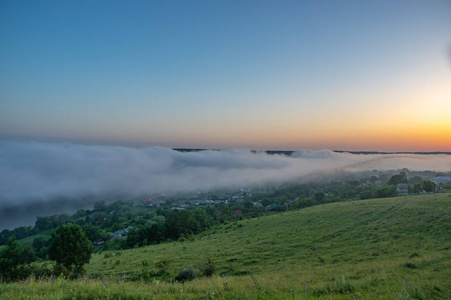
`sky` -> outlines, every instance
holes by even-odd
[[[68,142],[83,144],[152,147],[282,149],[286,150],[319,149],[394,151],[451,151],[451,0],[313,1],[115,1],[53,0],[44,1],[2,0],[0,4],[0,140]]]

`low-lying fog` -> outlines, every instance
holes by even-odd
[[[274,183],[293,180],[300,180],[304,176],[316,173],[332,173],[338,170],[342,171],[387,170],[406,168],[417,170],[451,171],[451,155],[378,154],[372,155],[359,155],[347,153],[338,153],[328,150],[313,151],[309,150],[296,151],[291,156],[269,155],[264,152],[255,153],[249,150],[235,149],[216,151],[211,150],[198,152],[180,152],[167,148],[158,147],[140,148],[84,145],[61,143],[45,143],[0,141],[0,230],[28,224],[34,224],[36,216],[75,211],[82,208],[90,208],[95,200],[119,196],[129,198],[154,193],[174,192],[205,191],[223,188],[243,187],[264,183]]]

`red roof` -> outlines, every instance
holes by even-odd
[[[242,215],[243,215],[243,212],[239,209],[237,210],[233,213],[233,216]]]

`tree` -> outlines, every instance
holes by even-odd
[[[361,200],[368,199],[372,198],[373,196],[373,192],[370,190],[366,190],[361,192],[360,191],[359,196]]]
[[[166,228],[164,223],[155,223],[151,225],[151,226],[147,231],[147,239],[149,243],[159,243],[165,239],[166,235]]]
[[[94,210],[99,211],[105,211],[107,207],[105,201],[103,200],[99,200],[94,203]]]
[[[251,209],[253,206],[253,204],[250,200],[246,200],[244,203],[244,207],[247,209]]]
[[[20,273],[18,269],[19,265],[25,263],[24,250],[17,240],[13,236],[9,238],[8,243],[6,247],[0,254],[0,273],[4,279],[10,280],[14,280],[18,278]]]
[[[408,183],[407,177],[405,172],[401,172],[401,173],[397,175],[393,175],[390,179],[389,178],[388,185],[396,185],[402,183]]]
[[[96,241],[96,240],[101,238],[102,235],[101,234],[100,230],[92,225],[88,224],[86,224],[81,227],[86,237],[92,242]]]
[[[7,229],[4,229],[0,234],[0,245],[4,245],[8,243],[10,236],[11,238],[12,232]]]
[[[417,194],[422,192],[423,191],[422,184],[420,183],[415,183],[411,191],[412,193],[416,193]]]
[[[393,197],[398,195],[398,192],[396,186],[392,185],[384,185],[382,186],[377,188],[374,192],[374,196],[377,198]]]
[[[32,246],[35,253],[35,256],[39,258],[45,258],[48,252],[49,240],[48,240],[41,236],[39,236],[33,240]]]
[[[325,198],[325,193],[323,191],[319,191],[315,193],[314,196],[315,200],[320,203],[323,203]]]
[[[62,265],[70,272],[75,269],[78,272],[83,270],[83,265],[89,262],[92,252],[92,247],[90,241],[87,239],[80,226],[69,223],[70,224],[63,225],[57,228],[56,231],[52,234],[51,243],[49,251],[49,255],[52,260],[56,261],[58,265]]]
[[[436,187],[435,183],[432,182],[428,180],[426,180],[422,182],[422,187],[424,191],[429,192],[434,192]]]

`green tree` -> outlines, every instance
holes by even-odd
[[[361,192],[360,191],[359,196],[361,200],[368,199],[372,198],[373,196],[373,192],[370,190],[366,190]]]
[[[422,192],[423,191],[422,184],[420,183],[415,183],[412,189],[412,193],[416,193],[417,194]]]
[[[392,185],[384,185],[382,186],[377,188],[374,192],[374,196],[377,198],[393,197],[398,195],[398,192],[396,186]]]
[[[83,270],[83,265],[89,262],[92,252],[92,247],[90,242],[86,237],[80,226],[68,223],[70,224],[59,226],[52,235],[49,253],[50,258],[65,268],[70,272],[75,269],[75,271],[79,272]]]
[[[408,183],[407,177],[405,172],[401,172],[401,173],[397,175],[393,175],[390,179],[389,178],[388,185],[396,185],[402,183]]]
[[[94,203],[94,210],[99,211],[105,211],[107,207],[105,201],[103,200],[99,200]]]
[[[35,253],[35,256],[39,258],[45,258],[48,253],[49,240],[48,240],[41,236],[39,236],[33,240],[32,246]]]
[[[409,183],[414,184],[419,183],[420,183],[420,185],[423,180],[424,179],[419,176],[415,176],[409,179]]]
[[[92,225],[88,224],[86,224],[81,227],[86,237],[92,242],[96,241],[96,240],[101,238],[102,235],[101,234],[100,230]]]
[[[435,183],[432,182],[428,180],[426,180],[422,182],[422,187],[424,191],[429,192],[434,192],[436,187]]]
[[[13,236],[9,238],[8,243],[6,247],[0,254],[0,273],[3,278],[7,280],[14,280],[18,278],[20,272],[18,268],[20,264],[25,263],[25,259],[24,250],[17,240]]]
[[[251,209],[253,206],[253,204],[250,200],[246,200],[244,203],[244,207],[247,209]]]
[[[320,203],[323,203],[325,198],[325,193],[323,191],[319,191],[315,193],[314,196],[315,200]]]

